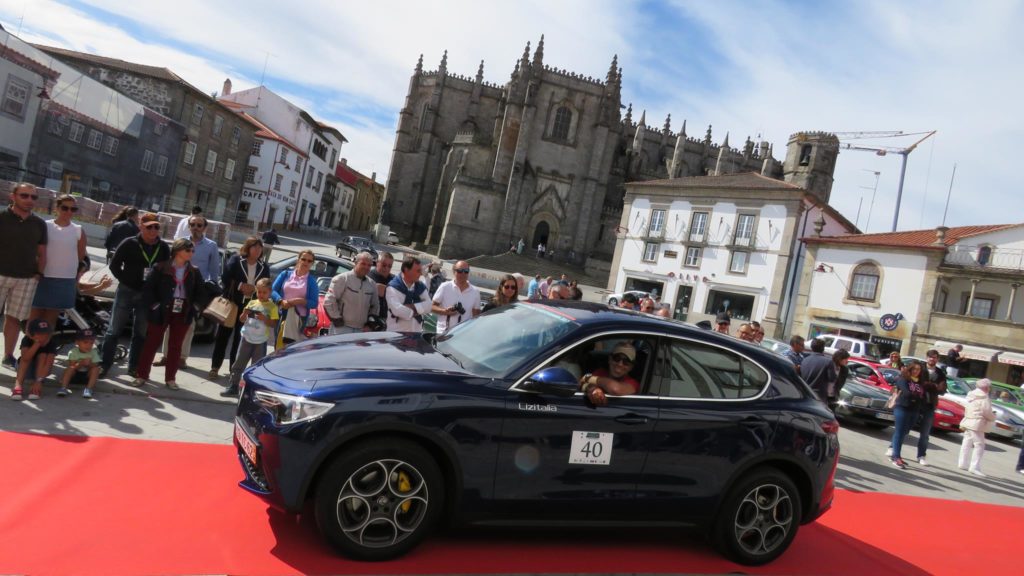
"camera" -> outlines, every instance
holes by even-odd
[[[452,307],[454,311],[460,315],[462,315],[466,312],[464,307],[462,303],[458,302]]]

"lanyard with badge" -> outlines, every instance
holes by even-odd
[[[188,265],[186,265],[180,281],[178,278],[177,272],[175,269],[174,280],[176,285],[174,293],[178,295],[180,287],[180,294],[185,294],[184,284],[188,277],[190,271]],[[174,297],[172,304],[172,313],[178,314],[182,312],[184,307],[185,298],[179,297]]]
[[[156,244],[151,254],[147,254],[146,250],[143,244],[140,241],[140,251],[142,252],[146,265],[143,272],[143,282],[147,282],[152,271],[153,265],[159,253],[159,243]]]

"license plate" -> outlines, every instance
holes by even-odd
[[[870,405],[871,401],[869,398],[863,397],[853,397],[851,403],[856,406],[865,407]]]
[[[252,463],[256,465],[257,459],[257,445],[249,436],[238,422],[235,423],[234,437],[245,454]]]
[[[875,413],[877,418],[889,421],[894,421],[896,417],[892,414],[884,413]]]

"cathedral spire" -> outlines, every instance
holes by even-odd
[[[645,120],[646,111],[644,110],[643,109],[641,117],[638,123],[641,127],[642,126],[646,128],[646,118]]]
[[[522,57],[520,61],[520,68],[525,69],[529,65],[530,49],[530,43],[531,42],[527,41]]]
[[[418,75],[422,73],[423,69],[423,55],[422,52],[419,56],[419,58],[415,68],[415,74]]]
[[[670,130],[671,122],[671,114],[669,113],[666,118],[663,128],[663,133],[666,134],[670,133],[671,129]]]
[[[481,60],[477,73],[476,77],[476,81],[477,83],[481,83],[483,79],[484,71],[484,60]]]
[[[632,149],[638,153],[642,149],[646,134],[646,129],[645,110],[644,110],[639,121],[634,135],[634,139]]]
[[[533,61],[533,67],[538,70],[543,68],[544,34],[542,34],[535,51]]]
[[[684,118],[684,121],[680,130],[679,135],[681,137],[685,140],[686,134],[686,121]]]
[[[712,140],[712,125],[709,124],[705,137],[704,142],[705,145],[708,146],[711,144]]]
[[[447,72],[447,67],[448,53],[445,49],[443,55],[439,68],[439,73],[444,76]]]
[[[721,146],[721,147],[726,149],[729,148],[729,134],[728,130]]]
[[[632,103],[629,103],[628,105],[626,114],[624,120],[627,125],[631,125],[632,123]]]
[[[606,85],[611,86],[616,83],[617,77],[617,69],[618,65],[617,54],[613,55],[613,59],[606,77]]]

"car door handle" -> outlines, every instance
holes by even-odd
[[[648,418],[646,417],[631,413],[616,417],[615,422],[628,425],[635,425],[644,424],[648,422]]]

